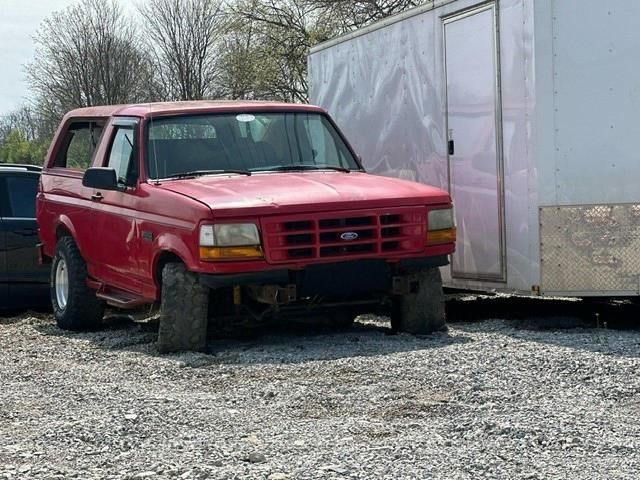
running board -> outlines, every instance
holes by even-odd
[[[111,306],[124,309],[132,309],[146,304],[153,303],[153,301],[129,292],[106,287],[95,280],[89,280],[87,283],[89,287],[96,290],[96,297],[104,301]]]
[[[131,309],[149,303],[149,301],[145,298],[121,291],[111,291],[107,292],[99,291],[95,293],[98,298],[105,301],[109,305],[124,309]]]

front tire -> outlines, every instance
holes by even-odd
[[[59,327],[65,330],[90,330],[98,328],[101,324],[104,313],[104,306],[97,298],[94,291],[87,286],[87,272],[85,262],[81,255],[77,246],[71,237],[64,236],[58,241],[53,258],[50,282],[50,292],[54,316]]]
[[[419,273],[410,293],[394,297],[391,319],[392,331],[414,334],[428,334],[433,332],[446,330],[444,295],[442,289],[442,281],[440,272],[438,268],[432,268]]]
[[[157,346],[160,353],[168,353],[182,351],[203,351],[206,346],[208,315],[209,292],[207,287],[200,284],[196,274],[188,271],[182,263],[167,263],[162,270],[162,283],[160,321]]]

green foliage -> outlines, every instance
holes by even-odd
[[[94,149],[93,145],[92,134],[88,129],[80,129],[75,131],[68,148],[66,166],[69,168],[74,168],[82,170],[86,169],[90,166],[92,154]]]
[[[18,163],[38,165],[42,165],[49,143],[46,139],[27,140],[21,131],[14,129],[9,132],[0,145],[0,162],[5,163]]]

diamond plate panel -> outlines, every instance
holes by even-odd
[[[548,207],[540,207],[541,265],[541,289],[543,293],[610,294],[625,294],[640,293],[640,204],[611,204],[609,205],[595,205]]]

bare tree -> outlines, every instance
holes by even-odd
[[[430,0],[236,0],[231,7],[230,33],[225,40],[225,54],[220,66],[225,80],[225,94],[233,98],[246,98],[257,97],[303,102],[307,100],[307,57],[311,47],[338,35],[348,32]]]
[[[71,108],[104,104],[113,104],[147,100],[155,96],[149,60],[141,49],[136,30],[132,22],[124,16],[120,6],[113,0],[83,0],[78,4],[56,13],[43,22],[35,37],[36,53],[34,61],[26,67],[27,78],[35,97],[41,100],[42,114],[47,117],[59,118],[63,112]]]
[[[406,10],[427,2],[431,2],[434,0],[324,0],[307,0],[312,4],[321,9],[338,24],[343,33],[355,29],[360,28],[377,21],[402,12]]]
[[[37,109],[30,105],[23,106],[0,117],[0,162],[18,163],[41,164],[48,146],[54,126],[44,120]]]
[[[143,41],[131,19],[127,19],[116,0],[80,0],[79,4],[53,15],[44,21],[35,38],[37,46],[35,60],[25,69],[41,117],[54,124],[66,110],[74,107],[162,99],[196,99],[212,97],[276,99],[290,101],[307,101],[307,56],[310,48],[320,42],[419,4],[420,0],[228,0],[230,7],[225,9],[221,0],[147,0],[138,6],[143,22]]]
[[[259,77],[259,69],[257,64],[258,50],[254,43],[257,38],[254,26],[251,21],[243,25],[233,25],[221,41],[221,53],[218,64],[220,95],[225,98],[234,99],[256,99],[256,84]]]
[[[228,78],[235,76],[237,83],[238,75],[246,75],[253,81],[250,90],[253,97],[291,101],[307,101],[307,81],[306,58],[310,47],[319,41],[329,38],[336,33],[333,23],[325,18],[321,9],[306,0],[241,0],[232,7],[231,14],[234,20],[229,25],[236,41],[227,51],[231,58],[226,58],[222,66]],[[240,62],[243,58],[251,61]]]
[[[216,77],[217,43],[221,37],[225,19],[220,0],[149,0],[137,7],[144,20],[148,42],[154,55],[155,69],[167,97],[180,100],[190,100],[216,95]]]
[[[23,138],[28,141],[32,141],[40,137],[43,129],[43,122],[38,112],[31,105],[23,105],[23,106],[0,117],[0,144],[10,131],[15,130],[20,131]]]

